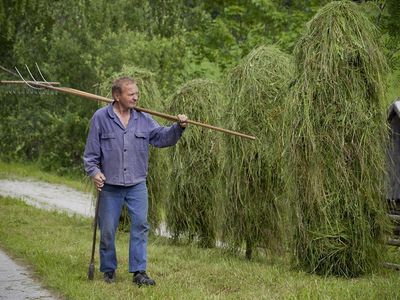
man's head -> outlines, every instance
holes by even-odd
[[[124,109],[130,109],[134,107],[139,97],[139,93],[136,81],[129,77],[120,77],[113,82],[112,89],[112,96],[115,101],[119,103],[120,106]]]

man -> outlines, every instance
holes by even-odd
[[[136,81],[128,77],[121,77],[114,81],[112,88],[113,103],[96,111],[92,119],[84,153],[84,164],[87,174],[92,177],[97,188],[100,192],[99,205],[100,247],[100,271],[104,273],[104,280],[109,283],[116,281],[115,272],[117,268],[117,260],[115,248],[115,236],[123,204],[126,204],[131,220],[129,252],[129,272],[133,273],[133,282],[139,285],[155,285],[155,281],[146,274],[147,252],[147,236],[149,228],[147,221],[148,203],[146,181],[148,162],[148,149],[150,144],[156,147],[164,147],[171,146],[177,143],[187,125],[187,117],[183,115],[178,115],[179,122],[169,127],[162,127],[147,114],[134,109],[139,98],[139,91]]]

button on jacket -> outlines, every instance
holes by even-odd
[[[126,186],[134,185],[146,180],[148,165],[148,154],[149,144],[158,147],[167,147],[176,144],[184,130],[176,123],[169,127],[160,126],[150,115],[132,109],[130,118],[127,128],[123,126],[118,117],[113,110],[113,104],[111,104],[96,111],[92,118],[83,158],[85,170],[89,176],[93,176],[101,171],[105,175],[107,184]]]

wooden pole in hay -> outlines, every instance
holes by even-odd
[[[297,225],[294,240],[295,257],[298,265],[308,272],[326,275],[330,274],[349,277],[357,276],[371,271],[374,267],[379,265],[382,254],[383,234],[385,226],[385,212],[383,208],[386,141],[383,74],[386,70],[385,60],[377,42],[377,32],[372,23],[361,12],[357,5],[348,1],[331,2],[321,9],[308,24],[307,29],[295,48],[296,82],[293,88],[285,120],[286,141],[285,164],[285,176],[287,180],[288,196],[295,208],[294,214]]]
[[[161,204],[166,196],[166,191],[165,187],[167,183],[163,171],[166,167],[167,163],[167,158],[162,150],[151,147],[149,151],[149,163],[147,180],[148,182],[148,194],[149,198],[148,219],[152,231],[156,230],[159,226],[161,218]],[[139,105],[152,108],[158,111],[162,111],[164,109],[158,87],[155,81],[153,74],[149,71],[128,66],[124,66],[120,72],[115,73],[107,80],[100,85],[100,90],[102,94],[107,95],[108,99],[112,97],[111,92],[112,81],[123,76],[127,76],[135,79],[138,86],[140,95],[139,100]],[[121,227],[129,230],[129,218],[126,208],[124,208],[121,218]],[[160,124],[163,120],[161,119],[156,119]]]
[[[239,249],[245,244],[247,258],[251,259],[253,248],[261,246],[275,251],[282,248],[281,237],[281,232],[283,220],[282,213],[284,202],[281,196],[284,184],[280,176],[281,144],[282,113],[285,108],[284,99],[292,73],[292,65],[291,58],[275,47],[260,46],[248,54],[227,76],[226,84],[229,102],[226,108],[226,113],[230,120],[229,126],[236,129],[244,128],[253,134],[257,133],[258,140],[251,143],[228,138],[225,139],[224,171],[223,178],[226,182],[227,196],[224,202],[223,227],[224,240],[235,249]]]
[[[193,127],[185,133],[185,137],[172,150],[172,170],[170,186],[171,190],[169,200],[166,204],[166,217],[168,230],[176,237],[183,234],[198,240],[202,247],[214,247],[216,239],[216,212],[220,187],[217,181],[215,180],[219,165],[217,160],[219,148],[219,140],[215,135],[211,135],[209,129],[198,127]],[[182,86],[170,99],[170,111],[184,111],[193,118],[201,118],[209,122],[216,123],[220,122],[220,109],[222,105],[223,97],[221,93],[221,87],[216,83],[210,80],[197,79],[189,82]]]

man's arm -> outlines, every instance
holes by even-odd
[[[188,118],[184,115],[178,115],[179,122],[176,123],[171,126],[167,127],[160,126],[156,121],[151,118],[150,119],[151,124],[150,125],[151,129],[150,134],[150,141],[149,139],[150,144],[154,146],[159,148],[164,147],[175,145],[181,136],[184,130],[188,126],[187,120]]]
[[[100,134],[98,126],[96,126],[96,121],[94,116],[91,121],[90,127],[83,157],[85,171],[93,180],[98,190],[100,191],[102,186],[103,186],[106,179],[104,175],[101,171],[99,167],[100,163],[101,152],[100,141],[100,137],[99,139]]]

